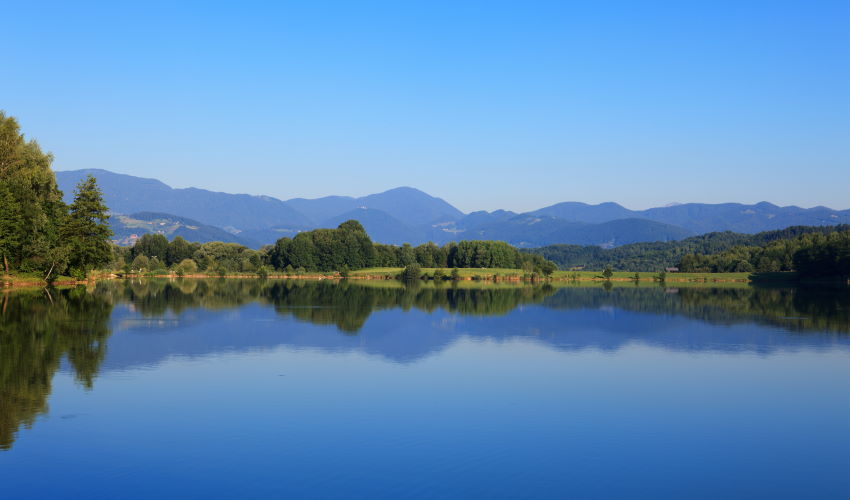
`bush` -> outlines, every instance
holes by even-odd
[[[74,267],[76,268],[71,268],[68,272],[71,277],[78,281],[83,281],[87,279],[87,274],[85,270],[81,269]]]
[[[400,278],[405,281],[414,281],[420,279],[422,274],[421,267],[416,263],[412,263],[407,265],[401,273]]]
[[[259,277],[263,279],[267,278],[269,274],[268,269],[263,265],[262,265],[257,268],[256,272]]]
[[[145,271],[149,269],[150,263],[148,258],[144,255],[140,255],[136,256],[131,265],[131,269],[134,271],[141,272]]]
[[[451,279],[455,281],[457,281],[461,279],[459,270],[457,269],[459,268],[453,268],[452,272],[451,273]]]
[[[197,272],[198,268],[197,263],[192,259],[188,258],[183,260],[177,265],[175,269],[178,276],[182,276],[186,274],[192,274]]]
[[[436,281],[440,281],[445,279],[446,278],[445,273],[442,269],[435,269],[435,270],[432,276],[432,279]]]

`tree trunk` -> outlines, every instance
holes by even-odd
[[[51,265],[50,269],[49,269],[47,274],[45,277],[45,281],[48,281],[53,269],[54,269],[55,265],[55,260]]]
[[[4,255],[3,258],[4,262],[5,272],[7,275],[9,272],[9,268],[8,261],[6,255]]]

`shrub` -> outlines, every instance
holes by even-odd
[[[198,268],[197,263],[192,259],[188,258],[182,260],[176,267],[175,269],[179,277],[187,274],[192,274],[197,272]]]
[[[422,274],[421,267],[416,263],[412,263],[407,265],[401,273],[400,278],[405,281],[412,281],[420,279]]]
[[[144,255],[140,254],[140,255],[136,256],[131,265],[132,270],[142,272],[149,269],[150,263],[148,258]]]
[[[78,268],[74,267],[69,270],[69,275],[73,278],[78,281],[82,281],[86,280],[87,274],[85,270]]]

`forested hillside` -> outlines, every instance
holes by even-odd
[[[672,242],[635,243],[610,249],[606,249],[596,246],[562,245],[552,245],[523,251],[543,256],[554,262],[562,269],[581,267],[589,269],[603,269],[610,266],[613,270],[650,272],[680,265],[682,258],[689,254],[702,256],[717,254],[739,247],[760,247],[775,241],[792,239],[805,234],[828,234],[850,230],[850,225],[832,226],[795,226],[780,230],[762,232],[753,235],[729,232],[716,232]],[[787,269],[791,258],[786,255],[776,261],[780,262],[777,270]],[[684,270],[698,270],[686,260]],[[752,267],[778,267],[772,264]],[[742,264],[740,269],[746,271],[746,265]]]
[[[819,231],[812,231],[793,237],[774,240],[761,245],[737,246],[715,254],[705,255],[691,253],[683,256],[679,263],[680,270],[684,272],[751,272],[762,273],[786,271],[797,271],[804,277],[812,278],[850,276],[850,227],[842,226],[831,232]]]

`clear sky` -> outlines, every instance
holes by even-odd
[[[465,211],[502,208],[523,211],[562,201],[616,201],[634,209],[676,202],[758,202],[850,209],[850,0],[838,1],[499,2],[375,1],[335,2],[178,2],[56,2],[8,2],[0,15],[5,50],[0,61],[0,108],[19,119],[25,132],[55,154],[55,169],[99,168],[159,179],[173,186],[270,195],[282,198],[367,194],[406,184],[444,198]]]

